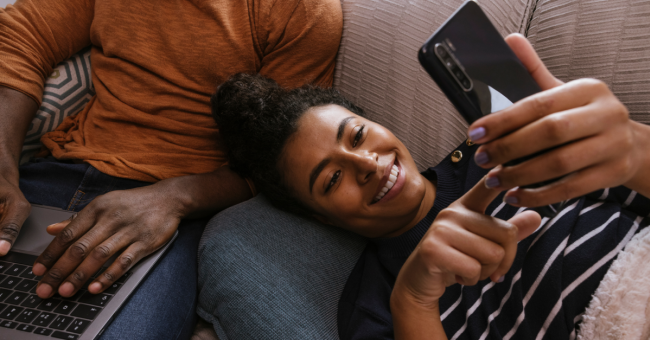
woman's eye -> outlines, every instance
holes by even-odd
[[[325,191],[326,193],[335,185],[338,180],[340,176],[341,171],[339,170],[334,173]]]
[[[365,127],[365,125],[362,125],[355,136],[354,141],[353,139],[352,147],[356,147],[358,143],[361,139],[362,138]]]

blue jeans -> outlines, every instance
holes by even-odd
[[[189,339],[197,319],[195,311],[197,296],[197,249],[199,240],[207,220],[183,220],[178,229],[179,233],[177,238],[166,253],[123,306],[102,334],[101,339]],[[148,185],[149,183],[114,177],[102,173],[90,165],[61,162],[51,158],[36,159],[20,167],[20,188],[29,202],[78,212],[98,196],[113,190],[124,190]]]

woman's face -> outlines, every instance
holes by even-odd
[[[315,217],[323,222],[347,229],[368,237],[386,237],[398,235],[413,226],[426,214],[433,203],[433,185],[420,175],[412,158],[404,145],[386,128],[356,115],[339,105],[328,105],[311,109],[300,119],[298,129],[287,142],[279,166],[290,188],[297,197],[315,212]],[[427,191],[431,202],[423,205]]]

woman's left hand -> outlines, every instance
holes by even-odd
[[[625,185],[645,195],[650,195],[650,181],[642,175],[640,169],[650,165],[650,127],[630,120],[627,109],[614,95],[603,82],[592,79],[580,79],[565,84],[551,75],[526,39],[517,33],[506,37],[507,42],[544,91],[520,101],[503,110],[486,116],[473,123],[469,128],[469,136],[474,142],[482,144],[476,152],[475,159],[478,165],[484,168],[496,167],[489,172],[487,184],[491,187],[506,190],[510,189],[504,198],[507,203],[517,206],[541,206],[580,196],[602,188]],[[552,147],[556,148],[515,166],[502,166],[508,162]],[[559,180],[539,188],[524,189],[519,187],[561,177]]]

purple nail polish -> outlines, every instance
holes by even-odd
[[[486,132],[485,128],[481,127],[479,127],[469,131],[469,136],[470,140],[475,141],[480,140],[478,139],[483,138],[486,134]]]
[[[499,283],[500,283],[504,282],[505,278],[505,276],[501,276],[497,281]]]
[[[510,204],[517,204],[519,201],[517,197],[513,196],[506,196],[504,199],[505,203]]]
[[[489,157],[486,152],[479,152],[474,155],[474,159],[477,165],[483,165],[489,162]]]
[[[487,177],[485,183],[486,187],[488,188],[492,188],[500,186],[500,182],[498,178],[499,177]]]

